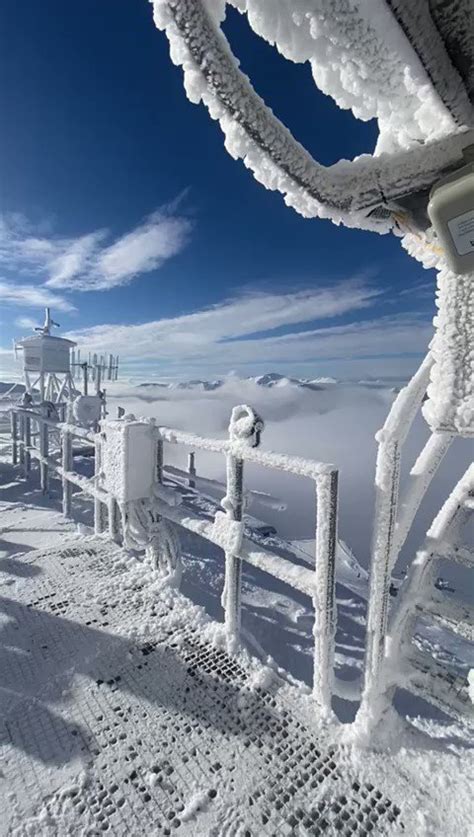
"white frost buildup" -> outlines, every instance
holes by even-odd
[[[437,300],[438,313],[434,320],[436,329],[431,348],[431,353],[434,359],[428,391],[429,399],[424,406],[424,415],[433,430],[453,431],[467,436],[474,435],[474,274],[456,275],[446,269],[439,272]]]
[[[254,31],[277,48],[288,59],[296,63],[309,61],[316,86],[334,99],[339,107],[352,110],[356,117],[363,120],[378,118],[380,133],[377,150],[390,152],[398,148],[407,148],[420,139],[434,139],[454,130],[456,126],[431,84],[425,70],[384,0],[372,0],[368,3],[354,0],[241,0],[230,0],[230,4],[247,13],[249,22]]]
[[[242,521],[233,520],[224,512],[218,511],[215,516],[214,523],[212,529],[211,536],[212,540],[226,551],[236,555],[240,553],[242,542],[244,526]]]
[[[470,670],[468,674],[468,686],[469,696],[472,703],[474,704],[474,669],[470,669]]]
[[[151,423],[123,419],[103,422],[101,428],[105,438],[105,442],[102,446],[103,454],[103,474],[98,478],[103,479],[103,487],[120,503],[141,499],[150,496],[155,479],[156,463],[156,447]]]

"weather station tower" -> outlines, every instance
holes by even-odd
[[[71,368],[71,351],[77,344],[68,339],[55,336],[51,334],[52,327],[60,327],[51,317],[50,309],[46,307],[44,325],[34,328],[35,334],[15,342],[15,353],[20,349],[23,353],[23,374],[25,391],[34,401],[58,403],[65,400],[70,401],[78,394],[73,379]]]

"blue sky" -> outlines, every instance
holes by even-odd
[[[181,71],[170,63],[167,38],[154,28],[151,5],[145,0],[86,0],[70,5],[60,0],[7,2],[2,7],[0,176],[1,180],[0,291],[3,296],[0,345],[5,349],[42,317],[42,306],[50,303],[65,332],[74,334],[88,347],[120,353],[125,374],[132,376],[216,376],[234,370],[243,375],[272,370],[315,377],[321,375],[352,378],[408,375],[425,349],[431,333],[434,276],[408,257],[395,238],[346,229],[321,220],[306,220],[284,205],[281,195],[266,190],[225,151],[219,126],[184,96]],[[230,9],[224,30],[255,88],[311,153],[324,164],[374,149],[377,124],[359,122],[316,89],[308,67],[291,64],[250,31],[245,17]],[[0,357],[8,372],[12,366],[5,350]]]

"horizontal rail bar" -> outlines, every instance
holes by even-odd
[[[93,443],[95,440],[95,433],[84,428],[64,422],[60,422],[42,415],[34,411],[19,407],[15,407],[11,412],[27,416],[41,424],[48,426],[60,432],[60,433],[67,432],[74,436],[88,441]]]
[[[160,426],[156,428],[159,436],[162,440],[172,444],[180,444],[226,455],[231,454],[243,460],[271,468],[316,480],[320,476],[330,474],[337,470],[336,465],[304,459],[300,457],[278,454],[270,451],[266,452],[250,447],[246,444],[228,440],[209,439],[190,433]]]
[[[30,445],[25,445],[24,440],[18,440],[21,445],[36,459],[41,463],[48,467],[60,477],[68,481],[86,493],[106,504],[110,502],[110,495],[105,491],[95,485],[94,478],[89,478],[85,476],[66,469],[55,459],[49,456],[43,456],[38,449]]]
[[[291,586],[311,598],[314,594],[314,572],[305,567],[294,565],[289,561],[263,549],[256,549],[250,540],[244,536],[238,555],[242,560],[272,575],[281,581]],[[162,501],[157,500],[157,509],[160,515],[219,546],[212,536],[213,521],[204,520],[189,510],[179,506],[172,507]]]

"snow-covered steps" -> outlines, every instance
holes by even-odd
[[[31,552],[21,557],[25,573],[16,577],[1,600],[1,679],[2,721],[0,737],[3,753],[0,782],[5,808],[0,823],[1,834],[128,834],[256,835],[329,834],[357,835],[415,833],[410,824],[418,803],[409,782],[385,764],[382,772],[376,757],[357,759],[342,741],[341,728],[320,724],[310,695],[281,681],[244,652],[232,658],[223,647],[220,628],[178,593],[162,587],[157,575],[114,545],[95,537],[68,541],[59,549]]]

